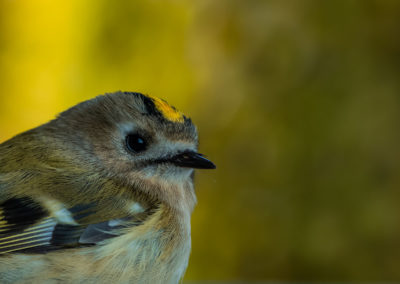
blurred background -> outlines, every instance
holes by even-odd
[[[130,1],[80,0],[58,1],[0,0],[0,142],[20,132],[44,123],[66,108],[102,93],[119,90],[143,92],[161,97],[192,117],[200,132],[200,151],[208,155],[218,166],[217,170],[197,172],[196,180],[199,203],[193,215],[193,249],[185,281],[383,281],[400,281],[400,0],[343,0],[331,1],[309,0],[247,0],[200,0],[140,0]]]

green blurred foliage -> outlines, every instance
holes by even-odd
[[[203,280],[374,281],[400,281],[400,130],[400,0],[281,1],[240,0],[198,1],[171,0],[105,1],[26,1],[0,0],[0,140],[4,140],[21,131],[43,123],[65,108],[101,93],[118,90],[140,91],[162,97],[191,116],[199,128],[201,141],[200,150],[216,162],[218,169],[213,172],[199,172],[196,177],[199,204],[193,215],[193,250],[186,280]]]

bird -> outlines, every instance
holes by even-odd
[[[194,187],[194,169],[216,169],[215,164],[198,152],[198,131],[192,120],[160,98],[142,93],[118,91],[101,95],[80,103],[61,113],[54,119],[40,126],[19,134],[0,144],[0,283],[179,283],[187,269],[191,246],[191,214],[197,202]]]

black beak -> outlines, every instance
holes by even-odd
[[[214,163],[204,157],[202,154],[190,151],[188,151],[179,154],[167,160],[177,166],[182,167],[194,168],[199,169],[215,169],[216,167]]]

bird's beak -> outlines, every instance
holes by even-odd
[[[172,158],[168,159],[171,163],[177,166],[182,167],[201,169],[215,169],[216,167],[214,163],[204,157],[202,154],[191,151],[186,151],[188,152],[184,152],[172,157]]]

